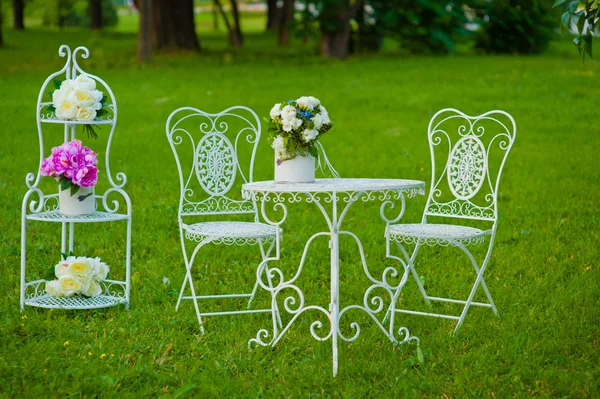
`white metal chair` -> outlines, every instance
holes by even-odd
[[[392,328],[395,312],[445,318],[457,320],[455,332],[460,328],[471,305],[491,308],[497,316],[497,310],[483,277],[491,255],[498,224],[498,209],[497,204],[499,183],[504,165],[516,137],[516,125],[513,118],[505,111],[491,111],[478,116],[469,116],[455,109],[443,109],[435,114],[429,123],[428,134],[432,164],[431,186],[421,224],[387,224],[386,229],[386,255],[401,262],[406,272],[410,271],[426,303],[431,306],[431,301],[453,303],[464,305],[460,316],[395,308],[401,288],[395,291],[390,309]],[[415,269],[415,260],[422,245],[458,247],[468,256],[476,273],[476,277],[467,300],[436,297],[428,295]],[[474,227],[455,224],[430,223],[430,219],[439,217],[468,220],[486,225],[490,228],[485,230]],[[489,236],[487,253],[481,264],[477,262],[467,246],[485,243],[485,236]],[[479,286],[482,287],[488,302],[475,302],[474,297]],[[391,255],[390,246],[393,241],[399,249],[404,259]],[[404,245],[415,246],[411,254],[405,249]]]
[[[271,312],[274,322],[280,318],[277,309],[253,309],[213,312],[201,312],[197,299],[248,298],[248,308],[257,292],[258,280],[251,293],[238,294],[196,295],[191,270],[199,250],[207,244],[242,245],[258,245],[263,259],[268,257],[280,233],[275,227],[259,222],[256,204],[241,198],[241,184],[252,181],[255,155],[261,132],[261,125],[258,117],[251,109],[241,106],[235,106],[214,115],[191,107],[179,108],[170,115],[166,124],[166,134],[176,159],[181,187],[178,214],[181,244],[186,268],[186,273],[176,306],[177,310],[183,298],[193,300],[200,328],[203,334],[202,316]],[[191,217],[215,215],[233,216],[246,214],[252,217],[254,221],[209,221],[197,223],[186,223]],[[191,255],[186,251],[186,240],[198,242]],[[188,284],[191,291],[191,296],[183,296]],[[230,196],[237,191],[240,199]],[[247,147],[248,151],[243,151],[242,147]]]

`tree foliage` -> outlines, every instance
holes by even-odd
[[[574,26],[576,31],[576,35],[573,40],[574,44],[576,45],[581,56],[584,58],[586,54],[592,57],[592,44],[593,36],[600,36],[600,0],[556,0],[553,7],[563,7],[565,11],[562,15],[561,20],[561,30],[569,33]]]
[[[539,53],[546,49],[552,37],[555,24],[550,12],[550,5],[544,0],[494,0],[490,2],[485,2],[478,10],[483,24],[481,33],[476,43],[477,47],[489,53],[515,53],[528,54]]]
[[[414,53],[430,53],[441,54],[454,52],[456,43],[458,39],[472,34],[468,27],[472,19],[472,13],[469,7],[460,1],[444,0],[369,0],[368,4],[372,7],[372,11],[367,16],[381,33],[395,37],[399,40],[402,46]]]

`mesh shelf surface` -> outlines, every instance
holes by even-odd
[[[35,214],[27,214],[27,220],[34,220],[52,222],[78,222],[82,223],[91,222],[105,222],[117,220],[123,220],[129,218],[126,214],[102,212],[95,212],[87,215],[69,216],[61,214],[58,210],[52,210],[54,211],[43,212]]]
[[[66,298],[55,297],[48,295],[41,296],[26,300],[25,305],[46,308],[73,309],[89,309],[102,308],[114,306],[121,304],[126,303],[126,299],[123,297],[118,297],[107,295],[102,295],[89,298],[77,296]]]

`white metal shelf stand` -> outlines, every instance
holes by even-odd
[[[314,233],[306,242],[299,266],[292,278],[286,281],[280,268],[267,263],[280,260],[280,239],[279,232],[276,238],[275,255],[262,261],[257,270],[257,279],[262,288],[272,293],[272,307],[276,307],[278,294],[283,290],[292,290],[290,294],[283,299],[283,307],[280,312],[285,311],[291,315],[290,321],[280,329],[274,318],[272,335],[267,329],[260,329],[255,338],[250,339],[248,345],[275,346],[299,316],[306,311],[313,310],[323,313],[329,319],[331,326],[328,333],[319,335],[317,331],[323,327],[322,321],[316,320],[310,325],[310,334],[319,341],[331,339],[333,355],[333,375],[337,375],[338,365],[338,339],[351,342],[357,339],[360,333],[360,326],[356,321],[349,324],[355,335],[347,337],[340,330],[340,320],[348,310],[359,309],[365,311],[391,342],[396,345],[419,339],[410,334],[405,326],[393,331],[393,319],[385,326],[378,316],[383,316],[389,310],[394,314],[394,293],[404,285],[407,279],[409,270],[405,267],[400,273],[395,267],[388,267],[383,271],[381,279],[374,278],[368,268],[362,244],[354,233],[342,230],[342,224],[352,204],[358,201],[368,202],[377,200],[382,202],[380,213],[386,223],[394,223],[400,220],[404,213],[405,199],[424,194],[424,182],[412,180],[384,179],[318,179],[313,183],[297,183],[277,184],[272,181],[248,183],[242,186],[244,198],[260,202],[262,215],[266,222],[278,228],[286,220],[288,211],[285,202],[293,204],[303,201],[314,204],[321,212],[328,226],[328,231]],[[295,283],[301,274],[310,245],[318,236],[329,236],[331,285],[329,309],[315,305],[306,305],[303,292]],[[359,250],[364,273],[371,283],[370,287],[365,291],[362,304],[349,305],[340,310],[339,301],[339,235],[346,235],[353,238]],[[393,219],[388,219],[384,212],[387,207],[394,207],[394,201],[399,201],[401,205],[400,213]],[[280,220],[274,220],[267,215],[267,203],[272,203],[274,211],[282,213]],[[374,289],[383,289],[389,296],[389,307],[384,311],[386,301],[378,294],[373,294]],[[399,283],[394,284],[389,281],[393,278],[400,278]],[[265,274],[268,282],[262,281]]]
[[[127,180],[125,174],[121,172],[111,175],[110,168],[110,149],[117,122],[117,104],[112,90],[101,78],[83,71],[76,60],[78,55],[85,59],[89,57],[89,50],[84,47],[77,47],[73,52],[67,45],[62,45],[58,52],[60,57],[67,58],[64,67],[47,78],[41,87],[36,106],[36,116],[39,140],[39,167],[50,147],[44,147],[43,124],[48,123],[64,125],[64,141],[75,140],[77,126],[87,124],[111,126],[105,152],[104,174],[111,186],[103,194],[95,193],[96,211],[92,214],[77,216],[65,216],[59,212],[58,187],[56,193],[46,194],[38,187],[41,179],[40,168],[34,173],[28,173],[25,180],[28,189],[22,202],[21,249],[20,305],[22,311],[26,305],[35,307],[73,309],[93,309],[125,304],[128,308],[130,301],[131,217],[131,202],[129,196],[123,189]],[[61,248],[62,253],[72,252],[74,248],[75,224],[118,221],[125,220],[127,224],[125,267],[125,281],[107,280],[101,283],[103,290],[101,295],[89,298],[77,296],[66,298],[52,297],[45,292],[45,279],[27,280],[27,221],[62,223]],[[51,87],[53,78],[62,77],[73,79],[84,73],[94,80],[109,99],[108,109],[109,113],[101,119],[87,122],[77,121],[64,121],[57,119],[54,113],[46,109],[52,102],[42,100]],[[121,210],[119,198],[126,204],[126,211]]]

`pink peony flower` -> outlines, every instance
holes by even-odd
[[[98,169],[93,166],[88,167],[86,166],[77,171],[73,179],[73,183],[82,187],[91,187],[96,185],[98,178]]]
[[[98,170],[95,166],[98,162],[96,153],[87,147],[83,146],[80,140],[74,140],[70,142],[66,142],[59,146],[52,148],[52,154],[43,160],[40,170],[42,175],[55,177],[58,181],[62,176],[72,181],[73,184],[83,187],[89,187],[93,186],[97,183],[98,175]]]

